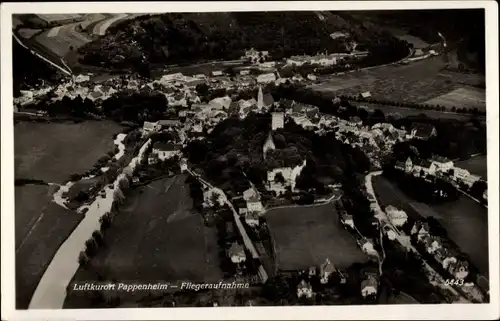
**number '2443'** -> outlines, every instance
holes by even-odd
[[[446,285],[462,285],[464,284],[464,280],[462,279],[446,279],[445,284]]]

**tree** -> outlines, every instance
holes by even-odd
[[[89,262],[89,257],[87,256],[85,251],[80,251],[78,258],[78,263],[79,261],[80,266],[84,266],[85,268]]]
[[[93,257],[97,252],[98,246],[96,242],[93,238],[90,239],[85,242],[86,249],[85,247],[85,253],[88,255],[86,256]]]
[[[200,84],[197,84],[195,88],[196,92],[201,96],[205,96],[208,95],[210,89],[208,85],[204,83]]]
[[[99,221],[101,225],[101,231],[104,231],[108,229],[111,225],[111,217],[109,213],[110,212],[106,213],[99,219]]]
[[[102,232],[98,230],[95,230],[92,234],[92,238],[94,239],[98,246],[100,246],[104,244],[104,238]]]

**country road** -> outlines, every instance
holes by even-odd
[[[100,217],[111,210],[111,206],[114,198],[114,192],[118,187],[118,183],[119,177],[114,183],[113,189],[108,186],[104,187],[105,195],[103,198],[97,197],[89,206],[84,218],[60,247],[45,271],[34,293],[29,305],[29,309],[62,309],[66,296],[66,289],[74,275],[79,268],[78,255],[80,251],[84,250],[86,241],[91,237],[93,231],[100,229]],[[137,165],[152,141],[148,140],[141,148],[138,155],[132,159],[128,166],[132,171]]]

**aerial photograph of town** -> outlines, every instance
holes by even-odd
[[[15,309],[62,309],[377,305],[490,303],[485,55],[485,9],[423,9],[417,10],[286,11],[12,14],[12,57],[15,201]]]

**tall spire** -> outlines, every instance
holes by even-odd
[[[259,88],[257,99],[257,106],[260,111],[262,109],[264,105],[263,100],[263,95],[262,88],[260,85]]]

